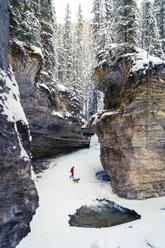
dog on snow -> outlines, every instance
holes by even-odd
[[[78,179],[73,179],[71,180],[75,183],[79,183],[80,178],[76,178]]]

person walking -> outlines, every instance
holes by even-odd
[[[71,175],[70,178],[74,178],[74,168],[73,166],[70,170]]]

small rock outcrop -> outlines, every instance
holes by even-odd
[[[31,163],[30,158],[30,142],[29,127],[22,107],[20,103],[20,97],[17,83],[11,70],[9,67],[8,55],[9,33],[9,16],[6,1],[0,1],[0,162],[1,160],[0,167],[0,247],[4,248],[8,247],[13,248],[18,244],[23,237],[25,237],[30,230],[29,224],[38,206],[38,197],[35,185],[32,179]]]
[[[43,1],[14,1],[10,0],[9,11],[10,9],[10,27],[11,33],[9,59],[13,69],[20,91],[21,102],[28,120],[31,134],[32,135],[31,150],[34,159],[45,157],[53,156],[71,151],[78,148],[89,147],[89,136],[81,129],[82,123],[80,119],[75,115],[70,97],[69,92],[55,82],[54,77],[55,51],[54,53],[54,30],[52,1],[45,0]]]
[[[104,102],[106,110],[93,118],[93,126],[98,136],[101,147],[101,161],[104,168],[109,175],[114,192],[123,197],[131,199],[140,199],[165,195],[165,129],[165,63],[160,59],[152,57],[147,58],[147,54],[143,51],[139,49],[130,54],[115,61],[114,56],[115,52],[112,48],[108,55],[102,54],[100,65],[95,70],[95,80],[97,85],[105,94]]]

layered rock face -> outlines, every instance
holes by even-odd
[[[142,60],[136,61],[130,56],[128,56],[110,66],[106,62],[97,68],[94,75],[99,88],[105,92],[105,104],[106,112],[97,116],[93,123],[93,125],[98,136],[101,146],[101,161],[105,170],[108,172],[114,192],[123,197],[131,199],[139,199],[151,197],[155,197],[165,195],[165,132],[165,64],[162,62],[150,57],[150,61],[149,65],[144,62],[144,66]],[[141,67],[137,68],[140,61]],[[134,55],[138,56],[138,53]],[[154,64],[156,60],[156,66]]]
[[[31,148],[33,158],[49,157],[71,151],[75,149],[89,146],[89,140],[88,136],[84,136],[81,127],[80,121],[72,116],[64,116],[60,115],[59,111],[65,108],[68,113],[72,111],[68,93],[59,89],[55,91],[53,96],[49,87],[42,83],[36,83],[36,76],[42,65],[42,56],[38,52],[34,46],[24,47],[23,43],[18,44],[13,42],[10,46],[10,51],[9,58],[17,81],[19,85],[21,101],[28,120],[32,137]]]
[[[53,40],[54,36],[53,23],[53,10],[51,1],[46,0],[42,1],[14,1],[10,0],[10,4],[11,34],[9,58],[17,81],[19,85],[21,100],[26,116],[28,120],[32,137],[31,147],[33,158],[49,157],[71,151],[75,149],[89,146],[89,137],[83,134],[83,130],[81,128],[82,124],[78,118],[74,115],[71,102],[69,98],[69,92],[59,88],[54,80],[54,72],[55,56]],[[60,111],[69,113],[61,115]]]
[[[20,241],[30,231],[29,224],[38,205],[38,195],[33,181],[31,178],[31,162],[29,157],[30,153],[30,140],[28,124],[20,102],[18,87],[12,72],[9,68],[8,55],[9,33],[9,19],[6,1],[0,1],[0,162],[1,160],[0,167],[0,247],[5,248],[9,247],[14,248]]]

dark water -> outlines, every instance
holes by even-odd
[[[79,209],[77,209],[75,214],[73,215],[69,215],[70,217],[69,223],[71,227],[72,226],[81,227],[100,228],[113,226],[140,219],[140,215],[138,215],[135,211],[127,209],[117,205],[113,202],[112,202],[105,200],[97,200],[101,202],[106,202],[95,206],[83,206]]]
[[[96,176],[97,180],[104,182],[109,182],[110,180],[110,178],[108,174],[103,170],[96,172]]]

